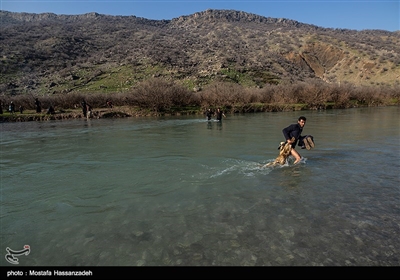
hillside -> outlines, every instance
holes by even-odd
[[[3,94],[48,94],[74,92],[84,93],[95,92],[124,92],[150,77],[162,77],[179,82],[196,91],[213,81],[231,81],[247,87],[262,87],[267,83],[282,84],[311,79],[321,79],[328,83],[351,83],[357,85],[379,86],[400,84],[400,31],[366,30],[361,31],[324,28],[287,19],[270,18],[233,10],[207,10],[170,20],[150,20],[133,16],[112,16],[93,13],[81,15],[31,14],[0,11],[1,21],[1,66],[0,89]]]

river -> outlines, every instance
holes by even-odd
[[[220,122],[208,122],[201,116],[146,117],[141,118],[76,120],[12,123],[1,123],[0,149],[1,209],[1,252],[6,255],[6,247],[18,251],[29,245],[31,254],[18,257],[20,265],[29,266],[350,266],[399,266],[400,247],[400,176],[400,107],[383,107],[336,110],[245,114],[229,114]],[[304,158],[300,164],[292,165],[293,158],[285,166],[271,167],[262,166],[278,157],[278,143],[283,140],[282,128],[296,121],[301,114],[308,118],[303,133],[314,135],[315,149],[299,151]],[[12,265],[2,256],[0,265]]]

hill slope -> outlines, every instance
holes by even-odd
[[[261,87],[268,83],[289,83],[300,80],[321,79],[329,83],[349,83],[375,86],[400,84],[400,33],[381,30],[367,30],[361,31],[323,28],[287,19],[269,18],[233,10],[208,10],[170,20],[150,20],[133,16],[112,16],[93,13],[81,15],[69,15],[14,13],[1,10],[1,64],[0,91],[6,94],[35,93],[42,94],[71,92],[119,92],[127,90],[138,82],[150,77],[161,76],[178,81],[195,90],[215,80],[230,81],[251,87]]]

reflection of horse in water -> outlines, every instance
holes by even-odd
[[[268,166],[284,165],[286,163],[287,159],[291,153],[292,147],[292,145],[286,142],[281,142],[279,148],[279,156],[272,162],[266,164],[265,167]],[[292,141],[294,141],[294,138],[292,138]]]

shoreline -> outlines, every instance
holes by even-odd
[[[60,120],[81,119],[121,118],[138,117],[158,116],[165,115],[182,115],[197,114],[201,111],[191,110],[193,111],[169,112],[154,112],[146,110],[138,109],[139,108],[120,106],[122,107],[108,108],[97,108],[92,110],[90,117],[85,117],[81,109],[60,110],[52,114],[44,113],[37,113],[33,110],[27,110],[21,114],[20,112],[16,112],[12,114],[8,112],[0,114],[0,123],[9,122],[17,122],[40,121]]]
[[[112,108],[97,108],[93,110],[90,119],[115,118],[119,118],[159,116],[169,116],[192,115],[202,115],[204,114],[203,110],[198,109],[188,110],[173,110],[162,112],[158,112],[127,106],[120,106]],[[11,122],[42,121],[79,119],[88,118],[83,115],[82,109],[72,109],[68,110],[59,110],[52,114],[42,113],[37,113],[33,110],[27,110],[21,114],[19,111],[12,114],[6,112],[0,115],[0,123]],[[366,107],[370,107],[372,106],[355,106],[343,108],[325,107],[327,108],[308,108],[307,106],[283,105],[270,105],[266,106],[263,106],[256,108],[247,109],[243,107],[239,108],[231,108],[224,110],[227,113],[247,113],[270,112],[304,111],[306,111],[340,109],[346,109]],[[377,105],[371,107],[400,106],[396,104],[394,105]]]

